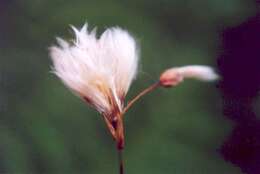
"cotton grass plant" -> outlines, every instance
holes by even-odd
[[[53,62],[52,70],[71,91],[89,105],[100,113],[104,120],[112,136],[115,141],[119,156],[119,173],[124,174],[124,168],[122,154],[125,145],[124,136],[124,131],[123,116],[132,105],[139,99],[146,94],[160,87],[172,87],[177,85],[187,78],[193,78],[205,81],[211,81],[217,79],[216,73],[209,66],[194,65],[170,68],[162,73],[158,81],[142,91],[126,104],[125,98],[132,82],[135,78],[137,74],[139,55],[139,49],[134,38],[125,30],[118,27],[107,28],[98,39],[96,35],[96,30],[88,31],[86,23],[80,30],[72,26],[76,38],[69,42],[57,37],[58,46],[51,46],[49,50],[51,58]]]

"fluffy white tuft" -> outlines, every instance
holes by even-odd
[[[96,36],[95,29],[90,32],[87,29],[87,24],[86,24],[79,30],[72,26],[72,28],[75,34],[75,39],[72,44],[60,38],[57,38],[58,46],[54,46],[50,47],[50,56],[53,61],[53,69],[55,73],[64,83],[68,87],[79,96],[87,101],[101,113],[110,113],[117,109],[121,111],[123,107],[123,101],[132,81],[136,75],[138,63],[138,54],[136,42],[132,36],[126,31],[118,27],[110,28],[103,33],[99,39]]]
[[[207,66],[199,65],[188,65],[190,66],[176,67],[168,69],[161,74],[160,77],[160,84],[165,87],[170,87],[178,85],[181,82],[185,79],[188,78],[193,78],[204,81],[210,81],[217,80],[219,77],[214,71],[211,67]]]
[[[212,68],[208,66],[200,65],[188,65],[190,66],[185,66],[177,68],[175,69],[185,78],[193,78],[204,81],[212,81],[218,79],[218,76]]]
[[[193,78],[204,81],[210,81],[217,80],[219,78],[218,76],[212,68],[208,66],[200,65],[188,65],[190,66],[185,66],[177,68],[176,67],[177,72],[178,72],[185,78]]]

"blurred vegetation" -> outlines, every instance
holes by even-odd
[[[105,1],[95,0],[77,0],[73,1],[59,0],[27,0],[19,1],[0,1],[1,10],[0,15],[1,24],[0,33],[0,139],[0,173],[27,174],[32,173],[36,174],[45,173],[56,174],[89,173],[94,174],[117,173],[117,158],[113,142],[100,115],[88,107],[68,90],[64,86],[50,71],[51,62],[49,58],[47,48],[55,42],[55,36],[60,36],[71,39],[72,35],[69,24],[81,27],[85,22],[89,23],[90,28],[97,26],[99,34],[103,32],[105,28],[116,25],[128,29],[139,41],[141,48],[140,72],[138,78],[133,84],[129,93],[128,99],[157,79],[160,72],[169,67],[190,64],[205,64],[214,66],[216,57],[220,51],[220,32],[227,27],[237,25],[255,13],[255,3],[247,0],[209,0],[205,1],[189,0],[162,0],[158,1],[140,0],[109,0]],[[125,117],[126,131],[126,143],[125,156],[127,173],[142,173],[157,174],[161,173],[190,174],[238,174],[241,170],[223,160],[218,152],[219,147],[232,128],[232,123],[227,121],[222,114],[221,105],[221,97],[214,83],[209,84],[192,81],[188,81],[173,89],[161,89],[147,96],[135,105]]]

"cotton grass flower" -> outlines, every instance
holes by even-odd
[[[138,48],[134,38],[126,31],[118,27],[109,28],[97,39],[95,29],[89,32],[87,29],[87,24],[86,24],[79,30],[72,26],[72,28],[75,34],[75,39],[69,42],[57,37],[58,46],[54,46],[50,47],[50,56],[53,62],[53,71],[62,81],[62,82],[78,96],[86,101],[90,105],[103,115],[113,137],[119,141],[123,141],[122,122],[121,117],[124,105],[124,100],[132,81],[136,76],[138,65]]]
[[[192,78],[203,81],[213,81],[218,79],[218,76],[211,67],[202,65],[188,65],[190,66],[176,67],[168,69],[161,74],[160,78],[160,82],[161,86],[168,87],[175,86],[177,85],[185,79],[188,78]]]
[[[203,65],[187,65],[189,66],[175,67],[166,70],[160,75],[159,80],[159,81],[151,85],[147,88],[140,92],[137,96],[132,99],[124,109],[124,113],[138,100],[143,96],[153,91],[159,87],[164,87],[166,88],[176,86],[180,84],[183,80],[187,78],[191,78],[203,81],[213,81],[218,79],[219,77],[215,71],[211,67]]]
[[[124,145],[124,138],[123,115],[136,101],[146,94],[151,92],[159,87],[170,87],[175,86],[187,78],[193,78],[205,81],[217,80],[218,76],[211,67],[199,65],[194,65],[171,68],[163,72],[160,76],[159,80],[142,91],[131,100],[124,106],[125,97],[133,80],[137,74],[138,64],[138,48],[135,40],[127,31],[117,27],[109,28],[97,39],[95,29],[91,31],[87,31],[87,23],[79,30],[72,26],[76,38],[69,42],[57,37],[58,45],[50,47],[50,56],[53,62],[53,71],[70,90],[98,111],[103,117],[113,137],[116,141],[119,154],[120,170],[120,174],[124,173],[122,156],[122,152]]]

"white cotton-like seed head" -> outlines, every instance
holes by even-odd
[[[79,30],[72,26],[72,28],[75,34],[75,40],[71,43],[67,42],[60,38],[57,38],[58,46],[54,46],[50,47],[50,56],[53,62],[53,71],[63,82],[67,86],[76,94],[85,100],[103,114],[111,114],[114,112],[120,112],[123,108],[123,101],[132,81],[136,76],[138,64],[138,49],[134,38],[126,31],[118,27],[109,28],[102,34],[100,38],[97,39],[95,29],[90,32],[87,29],[87,25],[85,25]]]
[[[189,78],[193,78],[198,80],[207,81],[213,81],[218,79],[219,77],[211,67],[202,65],[188,65],[190,66],[176,67],[168,69],[161,74],[160,79],[160,83],[162,86],[169,87],[178,85],[179,83],[183,81],[183,79]]]
[[[185,66],[177,68],[175,69],[185,78],[192,78],[204,81],[212,81],[218,79],[218,76],[215,71],[211,67],[202,65],[188,65],[190,66]]]

